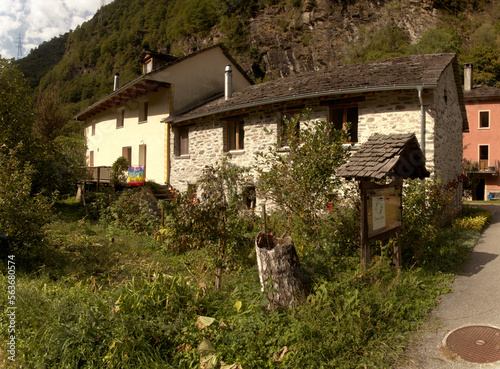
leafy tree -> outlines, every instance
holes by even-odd
[[[470,52],[463,55],[461,59],[465,62],[472,62],[474,65],[474,84],[486,85],[494,87],[500,87],[500,50],[496,48],[490,47],[479,46],[473,48]]]
[[[31,90],[25,81],[22,75],[11,60],[0,59],[0,150],[10,150],[17,148],[14,155],[19,155],[23,162],[28,160],[28,149],[32,141],[33,119],[33,105],[31,99]]]
[[[223,263],[228,263],[236,257],[240,251],[248,250],[244,245],[252,245],[254,235],[250,230],[254,222],[248,222],[245,214],[244,195],[244,188],[247,181],[246,175],[250,169],[231,164],[227,157],[220,162],[205,168],[201,177],[196,183],[196,190],[192,189],[177,195],[175,203],[168,208],[169,217],[164,229],[160,230],[160,234],[167,237],[167,241],[171,247],[179,251],[189,248],[196,248],[207,247],[214,250],[214,262],[216,269],[216,289],[220,286]],[[250,231],[249,238],[246,231]]]
[[[327,208],[327,204],[337,198],[336,194],[342,184],[341,179],[335,176],[337,168],[346,162],[349,155],[349,145],[343,145],[349,140],[347,131],[334,129],[330,123],[323,121],[315,122],[307,121],[307,114],[301,114],[293,117],[285,122],[284,129],[288,147],[284,150],[280,145],[271,146],[268,152],[258,153],[256,169],[259,175],[258,186],[260,191],[286,213],[296,217],[303,229],[314,241],[321,234],[322,221],[322,214]],[[300,131],[296,128],[299,123]]]
[[[63,128],[69,120],[69,116],[66,115],[61,108],[62,102],[54,86],[53,86],[39,93],[37,99],[35,117],[35,123],[34,128],[35,134],[42,138],[48,142],[52,142],[57,136],[61,134]]]
[[[17,150],[22,150],[21,145],[4,153],[0,152],[0,163],[2,163],[2,170],[0,170],[0,237],[7,240],[7,248],[0,251],[6,255],[13,253],[29,257],[37,256],[39,254],[44,234],[42,228],[49,220],[51,212],[51,201],[40,195],[32,196],[32,178],[35,174],[33,167],[28,164],[23,164],[18,158]]]

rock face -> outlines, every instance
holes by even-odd
[[[397,26],[408,34],[412,42],[418,41],[425,29],[437,25],[437,16],[431,0],[418,1],[412,0],[403,0],[398,3],[389,1],[303,0],[301,8],[272,7],[264,10],[257,16],[250,20],[250,44],[259,51],[261,59],[260,68],[266,72],[266,77],[271,79],[290,75],[304,71],[319,70],[332,65],[339,65],[349,45],[357,40],[361,29],[373,30],[391,25]]]

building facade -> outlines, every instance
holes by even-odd
[[[254,85],[224,49],[217,45],[181,59],[158,61],[161,66],[158,70],[144,62],[145,75],[109,95],[79,114],[76,118],[84,121],[88,148],[87,154],[90,165],[111,165],[120,154],[130,159],[131,165],[146,165],[146,178],[184,191],[197,181],[205,166],[214,163],[230,153],[230,161],[238,165],[253,167],[256,153],[267,150],[270,145],[280,145],[286,152],[286,142],[281,134],[285,119],[308,109],[310,121],[325,120],[342,129],[349,121],[351,141],[354,145],[364,143],[372,134],[415,133],[425,157],[425,165],[446,183],[456,180],[462,172],[463,134],[468,128],[460,76],[455,54],[417,55],[338,67],[323,71],[316,71]]]
[[[482,200],[500,197],[500,179],[499,172],[500,150],[500,102],[500,89],[486,86],[473,86],[473,66],[466,63],[464,73],[465,78],[464,89],[465,102],[470,129],[469,132],[464,133],[464,158],[466,162],[468,172],[474,177],[473,183],[475,187],[471,194],[473,199]]]
[[[305,73],[295,76],[251,86],[235,92],[228,98],[218,99],[182,115],[173,116],[165,120],[172,128],[171,150],[174,154],[170,164],[172,186],[182,190],[195,182],[206,164],[214,163],[228,153],[233,163],[244,166],[254,166],[256,153],[267,150],[270,145],[286,146],[281,140],[281,132],[285,118],[308,108],[311,121],[324,120],[331,122],[338,128],[350,121],[352,143],[364,143],[372,134],[413,133],[417,136],[426,160],[426,167],[438,175],[445,184],[458,179],[462,172],[462,132],[468,128],[457,61],[454,53],[405,57],[341,67],[329,71]],[[187,140],[189,149],[185,151],[179,151],[181,139]],[[457,189],[455,202],[460,203],[461,189]]]
[[[144,53],[142,58],[144,75],[122,87],[116,86],[113,92],[78,114],[75,119],[83,121],[87,148],[87,165],[92,166],[111,166],[118,157],[123,156],[128,159],[130,166],[145,166],[145,179],[161,183],[169,183],[170,131],[162,120],[176,114],[180,114],[220,96],[224,90],[224,70],[227,65],[234,65],[232,85],[234,90],[249,86],[253,83],[222,46],[213,46],[182,58],[151,53]]]

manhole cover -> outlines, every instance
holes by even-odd
[[[452,331],[446,338],[445,344],[451,351],[459,356],[466,361],[476,363],[492,363],[500,360],[500,329],[488,326],[466,326]]]

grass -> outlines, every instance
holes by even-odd
[[[222,288],[217,292],[213,287],[214,271],[207,251],[202,249],[179,254],[165,251],[150,237],[85,219],[85,213],[73,202],[58,203],[58,219],[46,227],[50,257],[36,272],[18,272],[16,298],[18,304],[16,365],[6,367],[34,368],[200,368],[200,360],[212,360],[217,363],[240,364],[244,368],[302,368],[314,366],[318,368],[388,368],[404,360],[407,342],[424,318],[437,303],[435,298],[450,291],[450,284],[476,242],[480,232],[458,228],[444,230],[435,244],[432,262],[406,267],[399,271],[393,270],[388,259],[379,255],[368,271],[360,271],[358,257],[338,259],[327,247],[302,255],[301,263],[312,287],[306,303],[295,309],[270,311],[262,309],[268,302],[261,292],[255,260],[250,265],[224,270]],[[211,325],[204,327],[196,326],[200,316],[210,317]],[[0,329],[3,339],[7,338],[5,314],[3,310]],[[0,306],[6,306],[6,293],[0,296]],[[4,272],[0,277],[0,284],[8,283]]]

